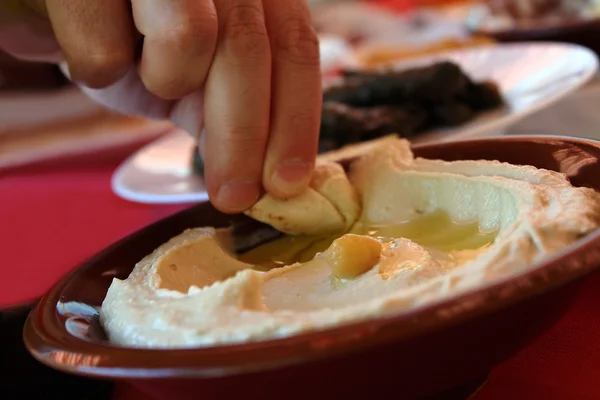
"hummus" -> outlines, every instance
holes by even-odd
[[[246,214],[289,235],[238,256],[233,254],[228,231],[205,227],[187,230],[163,245],[138,263],[126,280],[114,279],[102,304],[100,319],[111,341],[119,345],[150,348],[199,347],[279,338],[390,314],[403,313],[525,271],[539,261],[573,243],[600,226],[600,195],[591,189],[573,187],[564,175],[551,171],[491,161],[446,161],[414,158],[408,141],[388,138],[366,148],[367,152],[354,160],[346,171],[330,157],[318,163],[310,189],[299,197],[284,201],[265,195]]]

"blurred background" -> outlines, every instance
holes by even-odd
[[[350,66],[371,67],[404,59],[455,49],[490,45],[494,43],[545,40],[577,43],[596,50],[598,33],[598,2],[594,0],[495,0],[485,1],[451,0],[309,0],[314,16],[314,24],[322,38],[322,57],[324,77],[330,77]],[[121,116],[107,111],[87,98],[65,79],[56,66],[21,62],[0,53],[0,168],[22,165],[46,159],[104,149],[136,145],[152,139],[169,130],[168,124]],[[591,105],[600,100],[593,84],[552,107],[542,110],[510,127],[509,132],[545,132],[549,130],[564,134],[575,131],[581,136],[595,138],[596,116]]]

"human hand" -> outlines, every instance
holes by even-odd
[[[121,112],[170,120],[199,138],[204,160],[207,189],[214,206],[225,212],[240,212],[251,206],[264,190],[279,198],[294,197],[307,187],[317,151],[322,96],[318,44],[305,0],[33,0],[23,0],[51,24],[55,38],[63,54],[68,75],[96,100]]]

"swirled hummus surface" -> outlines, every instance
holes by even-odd
[[[391,139],[382,142],[351,163],[348,171],[329,159],[318,164],[310,188],[301,196],[285,201],[264,196],[246,214],[289,235],[240,255],[233,255],[226,231],[205,227],[187,230],[163,245],[138,263],[126,280],[113,279],[99,314],[111,342],[120,345],[151,348],[196,347],[270,339],[411,310],[525,271],[543,258],[573,243],[600,226],[600,196],[590,188],[574,188],[564,175],[551,171],[491,161],[445,161],[414,158],[407,140]]]

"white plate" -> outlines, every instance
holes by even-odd
[[[201,178],[192,174],[191,167],[194,144],[194,139],[186,132],[179,130],[174,130],[138,151],[116,170],[112,178],[112,187],[116,194],[123,198],[140,203],[183,203],[203,201],[208,198]]]
[[[418,141],[446,140],[498,134],[525,117],[548,106],[583,85],[593,77],[598,68],[598,59],[592,51],[576,45],[548,43],[519,43],[460,50],[437,54],[396,64],[398,68],[430,63],[441,60],[451,60],[457,63],[475,80],[492,79],[498,84],[507,103],[505,109],[480,116],[471,122],[456,128],[440,130],[421,135]],[[190,172],[192,152],[194,142],[185,132],[175,131],[139,151],[118,168],[113,177],[113,189],[119,196],[133,201],[145,203],[182,203],[203,201],[207,199],[202,180]]]

